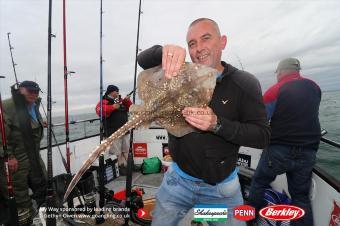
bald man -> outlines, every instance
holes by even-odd
[[[227,43],[227,37],[221,34],[216,22],[208,18],[201,18],[194,21],[189,25],[186,37],[188,49],[191,59],[194,63],[203,64],[217,69],[219,73],[216,79],[216,85],[212,99],[208,107],[204,108],[187,108],[183,109],[183,115],[188,123],[198,130],[182,137],[175,137],[169,133],[169,149],[174,162],[165,175],[156,197],[157,201],[153,216],[152,225],[177,225],[190,209],[199,204],[207,204],[211,206],[228,206],[227,220],[223,222],[207,222],[211,225],[245,225],[245,222],[239,221],[233,218],[233,208],[243,204],[243,200],[240,188],[236,165],[239,146],[248,146],[258,148],[264,148],[269,140],[270,132],[266,117],[260,85],[257,79],[249,73],[240,70],[221,60],[223,50]],[[185,48],[173,45],[165,45],[164,47],[157,45],[140,53],[138,57],[138,64],[145,69],[161,64],[165,72],[165,76],[169,79],[177,75],[179,69],[185,60],[186,52]]]

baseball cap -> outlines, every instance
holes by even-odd
[[[301,69],[299,60],[295,58],[288,58],[281,60],[279,63],[275,72],[277,73],[280,70],[288,69],[297,70],[297,71]]]
[[[119,88],[117,86],[113,85],[108,85],[107,90],[106,88],[106,93],[104,94],[108,94],[114,91],[115,91],[119,92]]]
[[[19,88],[22,87],[24,87],[28,89],[29,90],[39,91],[41,90],[38,84],[32,81],[25,80],[27,81],[24,81],[19,84]]]

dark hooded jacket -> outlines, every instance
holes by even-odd
[[[110,135],[116,131],[125,124],[128,120],[128,114],[129,108],[132,104],[131,100],[129,99],[123,99],[120,97],[115,100],[108,96],[109,95],[104,95],[102,104],[103,110],[103,119],[104,135],[105,137],[109,137]],[[100,102],[98,102],[96,106],[96,112],[99,117],[100,115]],[[114,104],[119,104],[120,106],[117,110],[114,106]]]
[[[207,183],[214,184],[223,181],[235,169],[237,160],[238,152],[240,146],[245,146],[257,148],[263,148],[268,145],[270,136],[270,129],[266,117],[266,113],[262,98],[261,88],[259,82],[252,74],[238,69],[229,64],[222,62],[224,69],[223,73],[217,80],[212,99],[209,105],[218,117],[222,125],[220,129],[216,134],[211,132],[203,131],[190,133],[182,137],[175,137],[169,133],[169,149],[173,159],[184,172],[194,177],[202,179]],[[142,52],[138,57],[138,64],[145,69],[161,64],[162,50],[162,46],[155,46]]]

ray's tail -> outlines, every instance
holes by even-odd
[[[135,115],[135,116],[105,140],[93,150],[89,157],[78,172],[77,173],[72,179],[70,183],[64,196],[64,200],[65,202],[67,198],[82,176],[90,167],[94,161],[98,158],[100,154],[104,153],[108,148],[110,146],[111,146],[114,141],[120,138],[130,130],[130,129],[138,127],[144,120],[143,119],[144,117],[137,115]]]

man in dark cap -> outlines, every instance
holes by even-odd
[[[268,89],[263,97],[272,132],[269,147],[263,152],[252,181],[249,200],[251,205],[258,210],[265,205],[264,200],[264,191],[275,178],[278,175],[286,173],[289,193],[292,199],[292,204],[305,210],[305,214],[301,219],[291,222],[291,225],[313,225],[313,218],[309,194],[312,171],[316,158],[316,154],[321,136],[319,118],[318,114],[321,97],[321,91],[318,85],[314,82],[300,75],[301,66],[299,60],[294,58],[288,58],[279,62],[276,72],[277,78],[277,83]]]
[[[103,117],[104,137],[108,137],[126,123],[128,119],[128,110],[132,103],[129,96],[126,96],[123,100],[119,94],[119,88],[114,85],[109,85],[103,97],[102,108],[103,106]],[[120,167],[120,173],[124,174],[125,168],[127,164],[127,157],[129,149],[129,137],[130,136],[126,135],[121,138],[112,144],[110,149],[110,153],[116,155],[118,159],[118,163]],[[96,112],[99,117],[100,115],[100,101],[96,106]]]
[[[32,198],[37,202],[38,206],[44,202],[46,195],[46,186],[47,176],[45,166],[42,160],[39,152],[40,148],[40,142],[43,136],[43,127],[44,123],[39,112],[40,99],[39,94],[40,88],[38,84],[32,81],[25,81],[20,83],[18,89],[12,88],[12,97],[3,101],[3,105],[7,144],[8,146],[9,161],[8,163],[9,169],[12,173],[14,193],[19,213],[27,213],[32,215],[33,211],[31,199],[29,195],[29,187],[33,193]],[[3,155],[2,144],[1,147],[0,158],[1,162],[0,171],[0,177],[4,179],[3,160]],[[1,194],[7,194],[6,183],[0,183],[0,188]]]

